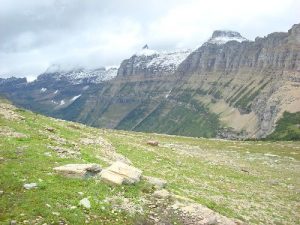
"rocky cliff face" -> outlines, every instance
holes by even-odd
[[[96,126],[141,131],[146,131],[195,136],[235,138],[261,138],[272,132],[277,121],[285,111],[294,113],[300,111],[300,25],[296,24],[287,32],[273,33],[261,38],[257,38],[253,41],[249,41],[236,32],[230,31],[215,31],[210,39],[199,48],[194,51],[159,52],[149,49],[147,45],[139,52],[122,62],[118,70],[111,73],[104,69],[92,71],[80,70],[64,72],[50,71],[42,75],[32,84],[27,85],[25,90],[19,89],[9,96],[13,99],[24,95],[29,100],[25,105],[33,102],[37,102],[52,113],[51,115]],[[56,95],[62,91],[64,95]]]
[[[232,41],[222,44],[217,44],[208,42],[192,53],[187,58],[178,68],[177,73],[186,78],[185,88],[195,89],[199,88],[207,92],[205,97],[201,96],[202,100],[208,97],[211,99],[210,108],[214,111],[220,113],[220,118],[224,120],[226,124],[238,131],[243,131],[244,135],[254,137],[263,137],[272,131],[276,121],[282,114],[284,110],[299,111],[300,99],[299,81],[300,73],[299,69],[300,61],[300,44],[299,25],[294,25],[288,33],[273,33],[263,38],[257,38],[254,42],[246,41]],[[240,118],[236,118],[237,121],[248,119],[252,120],[251,124],[245,124],[241,127],[234,125],[234,120],[228,113],[229,108],[238,109]],[[236,117],[236,113],[232,113],[232,117]],[[194,80],[198,80],[197,85]]]

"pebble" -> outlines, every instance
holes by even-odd
[[[37,188],[37,184],[35,183],[27,183],[29,184],[24,184],[23,187],[28,190],[35,188]]]
[[[58,212],[52,212],[53,215],[59,216],[61,214]]]
[[[91,207],[90,200],[89,202],[88,198],[83,198],[85,199],[80,200],[79,205],[80,205],[87,209],[90,209]]]

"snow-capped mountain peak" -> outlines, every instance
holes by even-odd
[[[75,84],[84,83],[101,83],[101,82],[113,79],[117,74],[118,68],[116,67],[107,67],[109,68],[102,67],[95,69],[86,69],[78,67],[79,68],[68,69],[61,67],[63,66],[57,65],[56,64],[51,66],[47,69],[45,73],[39,76],[41,78],[46,77],[50,77],[55,79],[56,80],[67,80],[72,83]]]
[[[147,44],[146,44],[141,50],[134,55],[138,56],[147,56],[145,57],[155,55],[159,54],[158,51],[150,49],[149,48]]]
[[[178,50],[170,52],[153,50],[149,49],[147,45],[140,52],[135,54],[128,60],[124,60],[120,67],[118,74],[123,75],[129,75],[142,74],[151,76],[154,75],[158,75],[171,74],[175,72],[179,65],[191,52],[191,50]]]
[[[219,45],[224,44],[230,41],[236,41],[240,42],[247,41],[247,39],[242,36],[241,35],[241,34],[235,31],[225,30],[217,30],[213,32],[212,36],[206,43],[214,44],[218,44]]]

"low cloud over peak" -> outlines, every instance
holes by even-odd
[[[218,0],[207,1],[193,0],[168,0],[164,1],[154,0],[147,1],[133,0],[90,1],[72,0],[29,0],[25,1],[11,0],[1,0],[0,17],[0,77],[17,76],[33,77],[43,72],[52,64],[62,64],[95,68],[103,66],[118,65],[125,58],[129,57],[136,52],[147,42],[152,49],[167,50],[183,48],[195,48],[208,39],[214,30],[221,29],[228,29],[238,31],[246,38],[253,39],[257,36],[262,36],[275,31],[286,31],[295,23],[300,22],[300,2],[296,0],[268,0],[264,1],[256,0],[250,1],[230,0],[226,1]]]

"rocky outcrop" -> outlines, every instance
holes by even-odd
[[[132,166],[131,166],[119,161],[118,161],[114,163],[109,167],[105,169],[101,172],[100,176],[102,180],[108,183],[117,185],[126,184],[133,184],[139,182],[141,177],[142,171]]]

